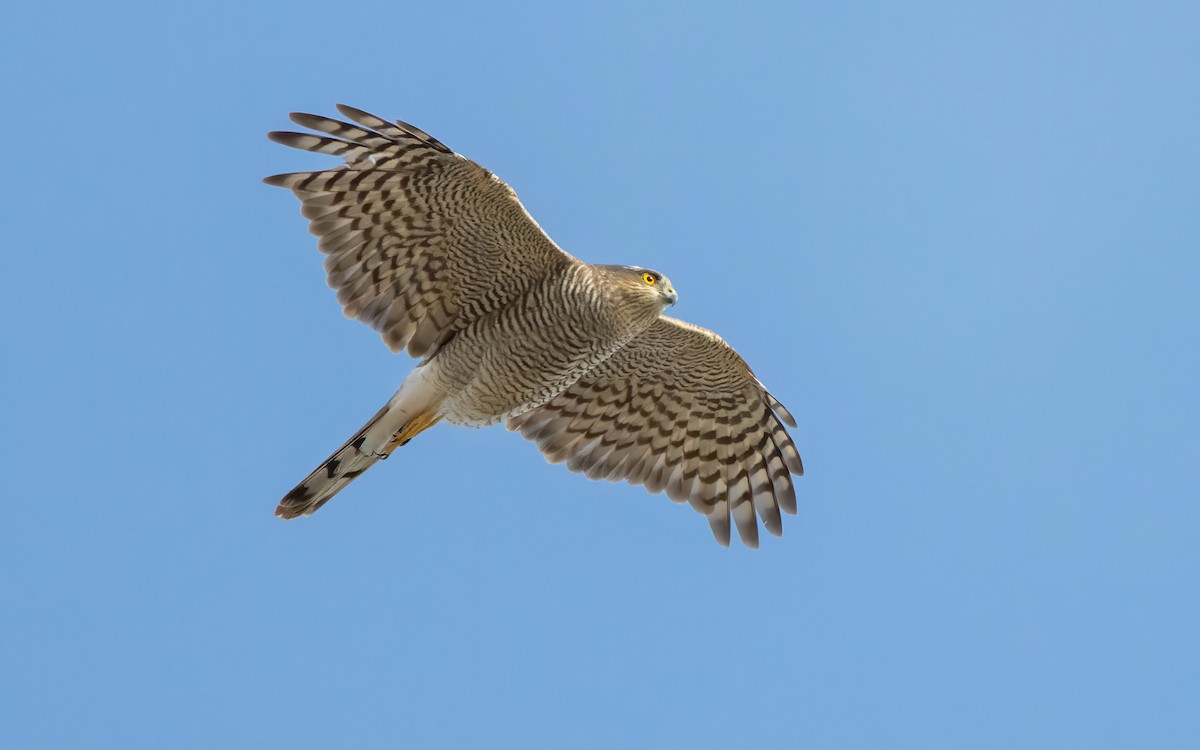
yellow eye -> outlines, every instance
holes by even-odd
[[[657,281],[656,277],[651,273],[647,272],[643,274],[642,278],[645,283],[649,285],[654,285]]]

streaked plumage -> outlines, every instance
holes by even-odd
[[[758,546],[756,514],[770,533],[781,534],[780,512],[797,512],[791,475],[804,473],[799,455],[784,426],[796,423],[733,350],[712,332],[661,315],[677,297],[668,279],[650,269],[584,264],[560,250],[525,211],[511,189],[494,175],[414,127],[338,105],[353,124],[313,115],[292,114],[293,121],[322,134],[270,133],[272,140],[300,149],[342,157],[346,165],[322,171],[272,176],[265,181],[294,191],[326,257],[327,277],[347,315],[373,326],[392,350],[423,358],[389,402],[362,429],[281,501],[276,513],[286,519],[313,512],[374,463],[437,421],[481,426],[501,421],[537,444],[546,458],[597,479],[624,480],[690,504],[707,517],[717,541],[729,544],[731,516],[745,545]]]

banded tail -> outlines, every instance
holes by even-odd
[[[288,519],[313,513],[347,485],[377,462],[385,454],[363,451],[368,431],[388,412],[390,406],[385,406],[351,438],[313,471],[310,475],[283,497],[275,511],[275,515]]]
[[[380,460],[387,457],[396,448],[403,445],[420,432],[436,424],[441,419],[436,413],[436,404],[431,404],[420,377],[413,378],[423,368],[417,368],[391,400],[345,443],[299,484],[284,496],[275,510],[276,515],[286,520],[313,513],[355,479]]]

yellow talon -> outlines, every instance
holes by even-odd
[[[402,427],[392,438],[384,450],[385,455],[389,455],[397,448],[405,444],[418,434],[438,423],[441,418],[431,413],[425,413],[417,416]]]

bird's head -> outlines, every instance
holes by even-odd
[[[637,266],[602,266],[603,270],[608,274],[610,279],[623,291],[626,297],[640,307],[644,305],[648,313],[652,310],[654,315],[658,315],[667,307],[675,304],[679,297],[669,279],[655,270]]]

